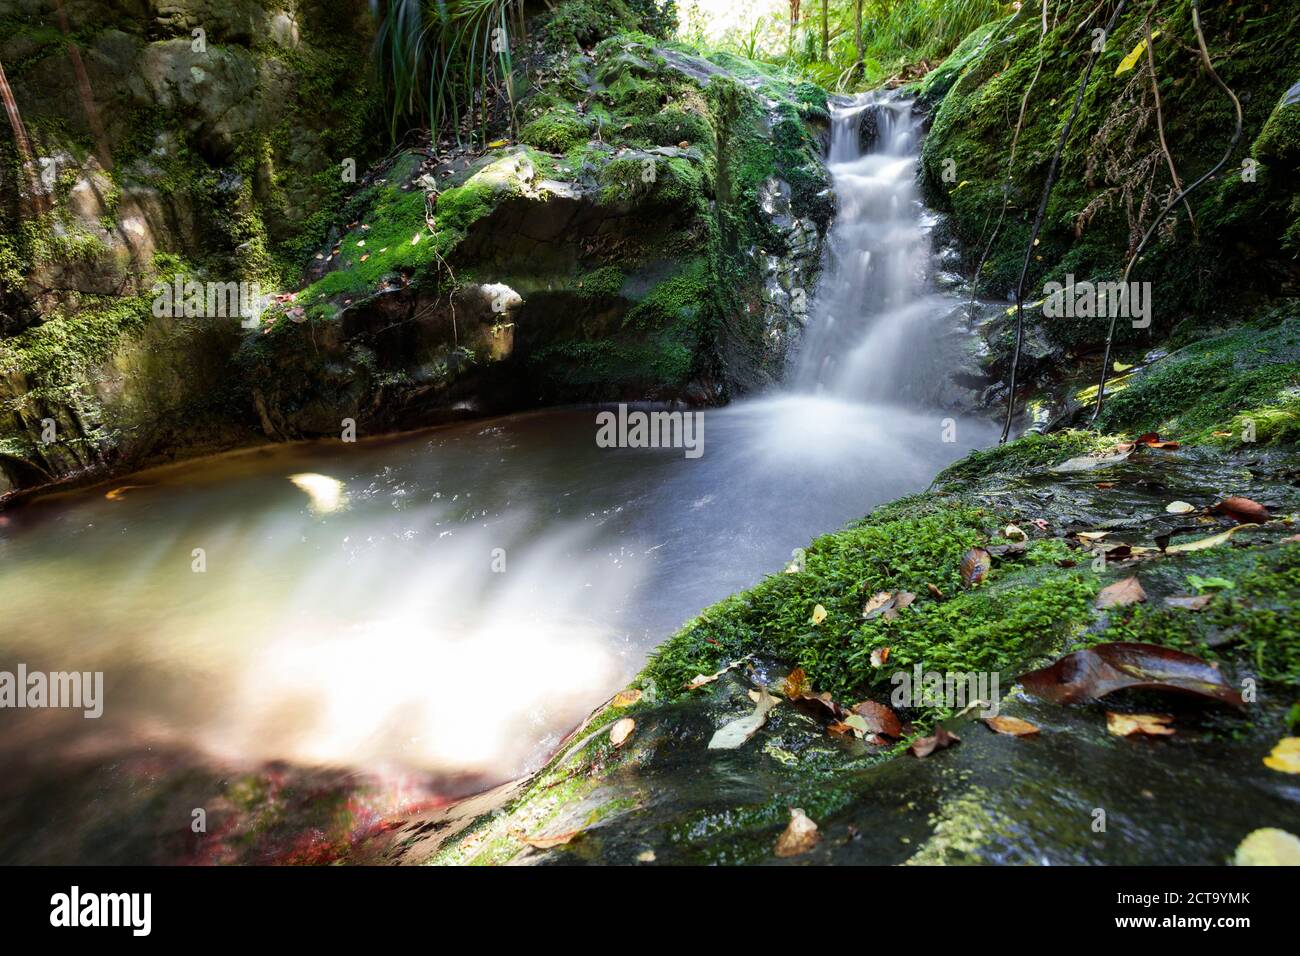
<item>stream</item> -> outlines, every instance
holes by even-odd
[[[955,414],[944,402],[943,382],[962,326],[960,293],[935,292],[930,216],[914,193],[919,129],[907,100],[845,105],[835,117],[829,162],[840,207],[803,342],[785,390],[703,412],[703,455],[691,459],[679,448],[601,448],[595,442],[597,408],[564,408],[350,443],[328,441],[263,447],[143,472],[100,487],[48,496],[0,518],[0,669],[103,671],[103,716],[56,709],[8,711],[0,752],[0,862],[321,862],[392,814],[446,802],[537,768],[569,729],[638,670],[653,647],[707,605],[779,571],[794,549],[895,497],[923,489],[944,465],[996,439],[995,425]],[[858,149],[858,112],[878,109],[880,139],[866,156]]]

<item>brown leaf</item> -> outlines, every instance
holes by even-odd
[[[1038,734],[1041,728],[1026,721],[1017,718],[999,715],[983,718],[985,724],[991,729],[1000,734],[1016,736],[1024,736]]]
[[[862,615],[863,619],[870,619],[882,613],[886,609],[894,604],[894,596],[892,592],[882,591],[872,596],[864,605]]]
[[[1116,642],[1099,645],[1067,655],[1049,666],[1020,676],[1018,680],[1030,695],[1059,704],[1099,698],[1125,688],[1152,689],[1188,693],[1213,699],[1240,707],[1245,706],[1240,693],[1227,682],[1217,669],[1199,657],[1156,645],[1141,643]]]
[[[516,838],[529,846],[540,849],[547,849],[567,844],[585,831],[580,829],[550,836],[532,837],[524,835],[522,831],[515,831]]]
[[[624,708],[632,705],[640,701],[642,697],[642,690],[635,688],[630,688],[622,691],[615,695],[611,702],[611,706],[618,708]]]
[[[777,857],[786,858],[803,854],[812,849],[821,839],[816,823],[809,818],[801,808],[790,808],[790,820],[786,828],[776,841],[774,852]]]
[[[1115,582],[1105,588],[1098,594],[1095,603],[1098,608],[1105,608],[1130,605],[1134,603],[1144,602],[1147,597],[1136,575]]]
[[[870,655],[870,661],[872,666],[878,668],[883,666],[887,661],[890,655],[891,648],[887,646],[873,649]]]
[[[1137,734],[1152,736],[1173,735],[1176,731],[1169,725],[1174,717],[1167,715],[1141,714],[1124,714],[1107,711],[1107,730],[1111,735],[1125,737]]]
[[[844,708],[836,703],[827,691],[817,695],[807,693],[789,698],[790,702],[799,710],[818,720],[842,720],[846,715]]]
[[[811,686],[803,668],[797,667],[788,674],[783,685],[783,692],[786,697],[791,698],[799,697],[810,692]]]
[[[947,748],[961,741],[959,737],[946,731],[941,724],[936,724],[934,736],[922,737],[913,741],[909,749],[918,758],[926,757],[936,750]]]
[[[1210,510],[1227,516],[1240,523],[1263,523],[1268,521],[1270,517],[1268,510],[1263,506],[1247,498],[1238,496],[1231,496],[1218,503]]]
[[[943,600],[944,595],[941,589],[932,583],[927,583],[927,588],[932,596],[937,600]]]
[[[985,549],[977,547],[973,547],[964,554],[959,565],[960,576],[964,584],[969,587],[977,586],[986,576],[991,567],[991,557]]]
[[[896,738],[902,736],[900,721],[894,711],[886,705],[874,701],[866,700],[853,705],[852,712],[864,719],[869,733],[883,734]]]
[[[1209,604],[1213,598],[1212,594],[1193,596],[1169,596],[1164,599],[1165,605],[1172,607],[1185,609],[1191,611],[1199,611]]]
[[[610,742],[616,747],[620,747],[631,735],[635,728],[635,720],[629,717],[618,720],[611,729],[609,736]]]

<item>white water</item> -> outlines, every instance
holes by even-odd
[[[110,501],[101,489],[43,501],[0,522],[0,666],[105,671],[107,705],[102,721],[60,721],[50,711],[10,714],[8,746],[0,740],[0,777],[89,773],[84,763],[179,744],[217,761],[271,760],[417,773],[477,785],[534,767],[577,720],[638,670],[648,650],[703,607],[780,569],[793,549],[892,498],[923,488],[942,466],[994,437],[992,425],[960,419],[956,444],[942,441],[945,419],[960,417],[933,400],[945,361],[938,341],[953,302],[930,292],[930,223],[914,188],[918,131],[906,103],[854,106],[836,116],[830,163],[841,207],[790,390],[706,412],[704,457],[688,461],[679,450],[598,449],[593,409],[546,412],[350,445],[326,443],[264,449],[128,479],[136,487]],[[855,122],[865,108],[880,108],[881,149],[859,156]],[[53,801],[47,837],[80,811]],[[0,825],[41,838],[41,820],[4,820]],[[205,548],[207,571],[191,570],[195,547]],[[492,570],[497,548],[504,550],[505,572]]]

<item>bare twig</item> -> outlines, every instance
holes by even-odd
[[[1164,131],[1161,96],[1159,91],[1154,58],[1152,36],[1149,19],[1144,24],[1144,32],[1151,85],[1154,98],[1159,141],[1170,173],[1174,188],[1179,191],[1184,188],[1168,147]],[[1183,204],[1187,212],[1194,234],[1198,231],[1196,221],[1188,200],[1184,197]]]
[[[1056,178],[1063,150],[1078,114],[1089,80],[1100,51],[1094,44],[1079,84],[1070,114],[1063,128],[1051,161],[1036,217],[1029,236],[1015,295],[1016,319],[1016,335],[1009,381],[1006,416],[999,443],[1006,443],[1010,431],[1015,405],[1015,392],[1019,358],[1023,342],[1023,295],[1025,282],[1034,249]],[[1120,0],[1104,30],[1103,38],[1109,38],[1126,5],[1127,0]]]

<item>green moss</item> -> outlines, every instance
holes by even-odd
[[[1272,311],[1256,323],[1233,332],[1199,341],[1175,352],[1130,379],[1125,388],[1108,397],[1099,423],[1103,428],[1136,432],[1157,431],[1181,441],[1219,441],[1240,444],[1248,421],[1255,422],[1256,440],[1262,444],[1292,442],[1297,436],[1296,414],[1300,383],[1300,315],[1290,306]]]
[[[585,274],[579,280],[577,284],[580,294],[590,299],[607,299],[617,297],[620,293],[625,280],[624,276],[621,270],[613,266],[606,266]]]
[[[1153,240],[1132,278],[1153,283],[1154,334],[1167,335],[1186,314],[1243,314],[1257,295],[1271,292],[1265,260],[1279,263],[1300,210],[1293,191],[1297,153],[1281,144],[1290,119],[1280,111],[1272,71],[1300,71],[1300,23],[1279,20],[1264,0],[1249,0],[1216,12],[1206,34],[1218,72],[1239,97],[1245,113],[1243,145],[1255,141],[1257,181],[1247,183],[1236,171],[1244,148],[1232,157],[1227,172],[1199,189],[1193,200],[1199,230],[1179,211]],[[1146,77],[1140,69],[1115,76],[1116,64],[1142,37],[1142,18],[1128,8],[1099,59],[1068,141],[1026,282],[1032,298],[1046,281],[1119,279],[1129,250],[1168,197],[1171,184],[1160,153]],[[1011,131],[1040,62],[1039,26],[1033,17],[1018,17],[986,43],[991,26],[980,27],[926,83],[935,98],[948,83],[922,151],[923,182],[932,205],[952,213],[953,227],[967,245],[969,266],[981,255],[1001,209]],[[1020,133],[1006,217],[978,280],[981,291],[1003,296],[1016,283],[1052,153],[1072,107],[1088,50],[1073,33],[1088,9],[1071,2],[1044,39],[1042,64]],[[1196,47],[1186,0],[1161,0],[1151,11],[1152,26],[1162,31],[1154,46],[1168,146],[1186,180],[1218,161],[1235,124],[1231,103],[1181,50]],[[1107,322],[1080,318],[1042,322],[1042,333],[1054,344],[1070,348],[1090,347],[1105,338]],[[1150,334],[1119,322],[1118,341],[1149,344]],[[943,171],[955,164],[956,181],[944,182]],[[1224,288],[1249,290],[1248,295],[1224,296]]]
[[[1103,449],[1114,444],[1117,438],[1081,430],[1066,430],[1045,434],[1031,433],[1009,443],[974,452],[943,471],[935,478],[935,485],[942,487],[952,487],[985,480],[991,477],[1011,475],[1050,468],[1074,457]]]
[[[887,680],[886,674],[870,665],[871,650],[890,646],[890,672],[919,663],[930,670],[981,671],[1012,669],[1061,642],[1073,622],[1082,618],[1097,584],[1082,572],[1041,574],[1032,569],[995,566],[985,583],[975,590],[964,590],[958,573],[961,556],[986,538],[984,528],[995,519],[958,498],[927,494],[893,504],[852,527],[815,540],[806,551],[804,571],[778,575],[705,611],[657,650],[645,672],[668,696],[676,696],[691,677],[750,653],[803,666],[818,690],[828,690],[839,698],[859,695]],[[892,621],[862,619],[862,606],[873,593],[905,589],[919,595],[915,603]],[[811,615],[818,604],[826,610],[826,618],[814,626]],[[933,584],[947,597],[936,600],[928,589]]]
[[[520,140],[534,147],[556,153],[564,153],[588,139],[590,125],[571,111],[552,109],[526,124],[520,132]]]

